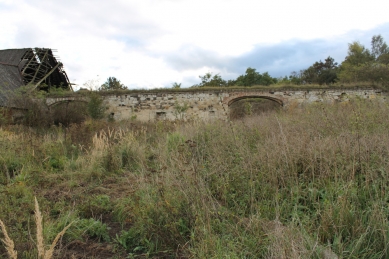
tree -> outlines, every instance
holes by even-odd
[[[180,89],[181,87],[181,83],[174,82],[172,85],[172,88],[175,89]]]
[[[382,55],[388,54],[389,52],[389,48],[381,35],[376,35],[372,37],[371,46],[372,44],[372,50],[371,52],[375,59],[378,60],[378,58]]]
[[[237,80],[237,85],[240,86],[250,86],[255,85],[257,81],[259,81],[260,74],[257,71],[256,73],[256,69],[249,67],[248,67],[245,72],[245,74],[238,77]]]
[[[270,76],[268,72],[264,72],[261,76],[259,83],[259,85],[264,85],[266,86],[277,83],[277,79]]]
[[[265,85],[267,85],[273,84],[277,82],[277,78],[273,78],[267,73],[269,72],[265,72],[262,74],[258,73],[255,68],[248,67],[246,70],[245,74],[240,76],[236,79],[236,85],[241,86]]]
[[[318,83],[321,84],[330,84],[335,82],[337,78],[337,74],[338,64],[332,57],[328,56],[325,60],[324,64],[321,60],[316,69],[319,71],[319,78]]]
[[[219,74],[212,75],[212,73],[211,72],[207,72],[204,76],[199,76],[200,80],[201,78],[201,84],[200,82],[199,87],[223,87],[227,86],[227,82],[223,79],[221,77]]]
[[[349,45],[348,55],[346,57],[344,62],[348,63],[351,65],[358,66],[356,65],[361,65],[374,61],[374,57],[371,53],[371,52],[358,42],[354,42],[350,44]]]
[[[348,55],[342,63],[340,68],[339,77],[341,82],[358,82],[369,81],[373,83],[378,82],[387,85],[389,82],[389,49],[381,35],[372,36],[371,47],[371,51],[358,42],[354,42],[349,45]]]
[[[81,88],[80,90],[84,90],[86,89],[90,91],[92,91],[99,90],[101,86],[99,74],[98,76],[97,74],[96,78],[88,80],[83,84],[84,88],[85,89]]]
[[[114,77],[109,77],[105,83],[99,88],[100,91],[115,90],[123,90],[128,89],[127,87],[120,82],[120,80],[119,80]]]
[[[349,47],[348,54],[345,59],[342,63],[340,67],[339,78],[341,82],[359,82],[368,80],[362,71],[365,71],[367,66],[374,61],[374,56],[370,53],[371,52],[358,42],[356,41],[348,45]]]
[[[236,84],[236,80],[232,79],[228,80],[227,79],[226,86],[227,87],[235,86]]]
[[[301,78],[302,82],[311,84],[314,83],[321,84],[319,85],[325,84],[329,84],[334,83],[337,79],[338,64],[332,57],[328,56],[322,63],[321,59],[319,62],[315,62],[313,65],[306,69],[301,71]]]
[[[374,57],[376,61],[376,62],[387,65],[389,64],[389,48],[388,46],[381,35],[377,35],[372,37],[371,46],[372,44],[372,54]]]
[[[293,71],[290,75],[289,77],[290,83],[297,85],[298,85],[302,84],[301,75],[302,74],[300,70],[300,73],[299,73],[295,71]]]
[[[207,72],[205,75],[201,76],[198,77],[201,79],[201,82],[199,86],[201,87],[206,86],[208,86],[209,82],[210,82],[212,77],[212,73],[211,72]]]

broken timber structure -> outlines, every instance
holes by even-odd
[[[72,91],[72,88],[66,73],[63,68],[63,64],[59,60],[53,53],[56,51],[48,48],[25,48],[23,49],[12,49],[0,50],[0,106],[7,106],[7,102],[15,91],[22,86],[29,85],[33,91],[33,89],[48,91],[52,88],[60,88]]]

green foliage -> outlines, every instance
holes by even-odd
[[[340,258],[386,258],[389,250],[387,239],[389,210],[387,205],[389,189],[389,165],[387,150],[389,122],[387,118],[389,107],[386,103],[369,100],[350,100],[349,102],[330,105],[317,104],[275,113],[263,113],[259,116],[229,123],[223,121],[182,123],[161,121],[156,124],[125,122],[88,121],[65,130],[56,126],[43,132],[18,125],[0,129],[0,218],[5,220],[11,237],[19,243],[20,254],[33,254],[32,203],[33,197],[37,195],[43,208],[45,239],[52,240],[57,232],[69,223],[75,221],[60,242],[62,257],[75,252],[74,245],[81,246],[83,255],[92,253],[96,247],[104,247],[104,257],[132,257],[187,258],[325,258],[324,253],[334,254]],[[114,163],[115,174],[109,173],[106,163],[109,156]],[[249,102],[254,115],[255,101],[241,100],[244,108],[244,102]],[[5,249],[0,245],[0,257],[5,257]]]
[[[201,79],[201,83],[197,86],[200,87],[223,87],[227,86],[227,82],[221,78],[222,77],[218,74],[213,75],[211,72],[208,72],[204,75],[198,77]]]
[[[112,205],[110,201],[110,197],[107,195],[95,195],[97,196],[92,196],[87,199],[84,203],[84,204],[81,208],[81,213],[83,217],[88,218],[92,217],[97,218],[101,217],[103,215],[110,213],[112,210]]]
[[[70,93],[69,89],[65,89],[61,87],[53,87],[49,88],[49,94],[52,96],[58,96],[60,97]]]
[[[371,53],[375,59],[377,61],[381,63],[387,64],[389,63],[385,63],[388,61],[389,48],[388,46],[381,35],[376,35],[372,37],[371,46],[372,44],[372,49]]]
[[[178,119],[183,120],[184,118],[185,113],[189,108],[188,103],[184,102],[186,103],[181,104],[176,101],[175,100],[174,109],[174,114],[177,120]]]
[[[251,115],[252,113],[252,105],[251,103],[246,101],[244,104],[245,110],[245,114],[247,115]]]
[[[181,87],[181,83],[174,82],[172,85],[172,88],[175,89],[180,89]]]
[[[349,45],[348,55],[346,57],[344,62],[348,63],[354,66],[362,65],[373,61],[374,57],[369,50],[362,45],[358,42],[354,42],[350,44]]]
[[[168,134],[167,139],[167,147],[169,152],[171,152],[177,150],[179,146],[183,144],[185,139],[184,138],[181,134],[174,132],[175,133]]]
[[[121,232],[120,235],[116,234],[115,242],[121,246],[127,251],[131,253],[144,253],[149,251],[151,247],[150,246],[150,242],[146,239],[142,238],[142,234],[140,229],[132,228],[130,230]]]
[[[297,85],[301,85],[303,82],[302,77],[302,73],[305,71],[303,70],[298,73],[299,72],[294,71],[288,76],[281,77],[277,79],[277,84],[282,85],[288,84]]]
[[[289,78],[290,83],[297,85],[301,85],[302,84],[301,73],[296,73],[298,72],[293,71],[289,77],[288,80]]]
[[[236,79],[236,85],[239,86],[247,86],[262,85],[267,86],[271,84],[277,83],[277,79],[273,78],[266,72],[262,74],[261,74],[255,70],[257,69],[252,68],[248,67],[250,68],[247,68],[245,74],[240,76]]]
[[[23,167],[23,163],[24,161],[19,158],[16,154],[14,154],[10,156],[8,155],[4,156],[4,153],[0,158],[0,184],[6,184],[10,183],[13,178],[20,174]]]
[[[307,69],[302,71],[301,74],[301,81],[305,83],[311,84],[313,83],[321,85],[324,84],[331,84],[336,82],[337,78],[338,65],[334,60],[334,59],[329,56],[330,57],[326,58],[324,62],[320,61],[315,63]]]
[[[378,63],[368,63],[358,66],[353,66],[347,63],[343,63],[341,69],[339,76],[341,82],[345,82],[349,83],[354,82],[354,83],[358,82],[367,81],[374,83],[380,83],[385,86],[389,86],[389,67],[386,65]]]
[[[99,88],[100,91],[117,90],[124,90],[128,88],[119,81],[121,80],[119,80],[114,77],[109,77],[105,83]]]
[[[102,223],[101,221],[92,218],[88,219],[82,219],[78,221],[74,224],[74,227],[77,228],[77,232],[82,233],[84,236],[85,234],[90,238],[96,239],[100,242],[101,241],[108,242],[110,241],[110,237],[108,232],[109,228],[107,225]]]
[[[368,81],[374,83],[380,83],[383,85],[389,85],[389,48],[380,34],[372,37],[372,47],[371,51],[358,42],[353,42],[349,47],[348,55],[341,65],[339,75],[340,82],[355,82]]]
[[[93,93],[90,95],[90,99],[88,103],[87,108],[89,116],[93,119],[102,119],[104,116],[105,110],[106,110],[103,104],[103,100],[101,96],[95,93]]]
[[[282,77],[277,80],[273,78],[269,77],[262,83],[260,77],[254,68],[248,68],[245,75],[238,77],[235,84],[239,86],[263,85],[267,85],[276,83],[281,84],[293,84],[297,85],[304,84],[315,84],[324,85],[333,84],[339,81],[342,83],[348,83],[367,82],[378,83],[385,86],[389,84],[388,68],[389,60],[389,48],[380,34],[372,37],[372,45],[370,50],[365,47],[357,41],[349,44],[348,55],[340,66],[330,56],[323,61],[315,62],[312,66],[302,70],[298,73],[294,72],[288,77]]]
[[[193,224],[194,220],[192,215],[190,215],[187,201],[177,194],[175,190],[171,188],[163,188],[158,190],[150,186],[151,188],[142,189],[136,192],[131,199],[127,199],[127,206],[128,212],[126,213],[131,220],[131,226],[128,230],[124,230],[116,237],[115,241],[130,253],[141,253],[156,254],[161,251],[173,251],[177,249],[177,244],[188,242]]]

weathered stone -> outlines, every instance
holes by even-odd
[[[230,105],[237,100],[247,98],[264,98],[272,100],[278,103],[286,109],[290,106],[294,107],[314,102],[334,103],[335,102],[347,102],[356,97],[378,101],[386,99],[387,93],[380,90],[366,89],[354,89],[346,90],[342,89],[310,90],[259,90],[253,89],[247,90],[235,89],[230,89],[225,91],[218,90],[217,92],[189,92],[149,93],[147,92],[135,94],[121,95],[109,95],[104,97],[105,104],[108,108],[107,112],[114,113],[114,118],[118,120],[130,119],[136,111],[137,120],[146,121],[154,120],[158,118],[162,118],[168,120],[174,120],[178,118],[175,115],[175,104],[185,105],[186,104],[188,108],[183,116],[183,119],[227,119]],[[88,102],[88,97],[63,97],[59,98],[47,98],[46,102],[48,106],[54,105],[57,103],[67,101],[79,101]],[[161,112],[159,117],[157,117],[157,112]]]

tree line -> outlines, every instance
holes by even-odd
[[[371,49],[367,48],[357,41],[350,43],[348,47],[348,54],[343,62],[339,65],[330,55],[323,61],[318,61],[307,68],[298,72],[294,71],[288,76],[276,78],[271,76],[268,72],[260,73],[254,68],[248,67],[243,75],[238,76],[236,79],[225,80],[219,74],[215,74],[208,72],[204,75],[199,76],[201,82],[192,86],[192,88],[201,87],[222,87],[241,86],[248,87],[256,85],[266,86],[276,84],[281,84],[304,85],[308,84],[329,85],[337,82],[342,83],[356,83],[361,82],[380,83],[384,85],[389,85],[389,47],[381,35],[374,35],[371,41]],[[124,85],[116,77],[109,77],[106,82],[99,87],[98,91],[117,90],[129,89]],[[181,83],[172,83],[172,88],[181,88]]]
[[[290,84],[299,85],[310,84],[329,85],[337,82],[344,83],[353,83],[362,82],[381,83],[385,85],[389,85],[389,48],[381,35],[374,35],[371,41],[371,49],[367,48],[357,41],[349,44],[348,49],[348,54],[343,62],[339,65],[330,55],[323,61],[316,62],[307,68],[298,72],[294,71],[288,76],[277,78],[270,76],[268,72],[260,73],[254,68],[247,67],[245,74],[239,76],[233,80],[223,80],[219,74],[213,74],[209,72],[204,75],[199,77],[201,82],[191,87],[218,87],[241,86],[245,86],[249,87],[255,85],[261,85],[266,86],[274,84]]]

